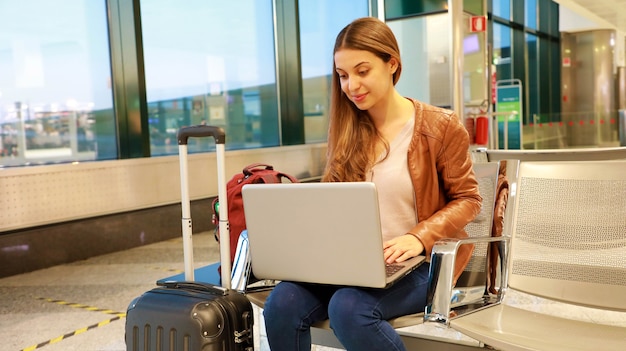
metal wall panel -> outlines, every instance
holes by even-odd
[[[596,30],[572,33],[564,33],[562,37],[562,58],[571,58],[571,64],[563,65],[562,72],[562,83],[564,99],[562,106],[562,121],[567,125],[567,146],[574,147],[610,146],[617,140],[617,131],[615,121],[617,117],[614,68],[614,55],[611,40],[615,35],[614,30]]]
[[[617,101],[616,101],[618,109],[622,110],[626,109],[626,67],[618,67],[617,70],[616,89],[617,97]]]

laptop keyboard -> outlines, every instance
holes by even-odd
[[[389,277],[391,276],[400,270],[405,266],[401,264],[386,264],[386,276]]]

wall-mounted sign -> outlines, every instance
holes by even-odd
[[[518,79],[498,81],[496,85],[497,94],[496,105],[498,132],[498,149],[521,149],[522,143],[522,82]]]
[[[563,57],[562,62],[562,66],[565,67],[570,67],[571,65],[571,58],[569,57]]]
[[[471,16],[470,19],[470,32],[484,32],[486,29],[486,16]]]

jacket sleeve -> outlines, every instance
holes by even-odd
[[[432,138],[429,142],[432,160],[435,164],[437,174],[430,177],[438,186],[436,187],[431,184],[422,184],[426,192],[430,191],[437,192],[425,196],[425,198],[437,198],[441,203],[436,206],[433,212],[418,208],[419,220],[417,225],[409,233],[417,237],[424,245],[426,257],[430,257],[434,243],[442,238],[462,238],[467,237],[464,227],[476,217],[480,211],[482,199],[479,193],[478,184],[473,171],[472,162],[469,150],[469,137],[467,132],[456,116],[452,114],[445,124],[439,129],[442,134],[440,138]],[[455,282],[469,261],[474,245],[462,245],[456,259]]]

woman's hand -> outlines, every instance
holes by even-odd
[[[402,262],[411,258],[419,255],[424,251],[424,247],[420,240],[412,234],[406,234],[385,242],[383,244],[384,257],[387,264]]]

